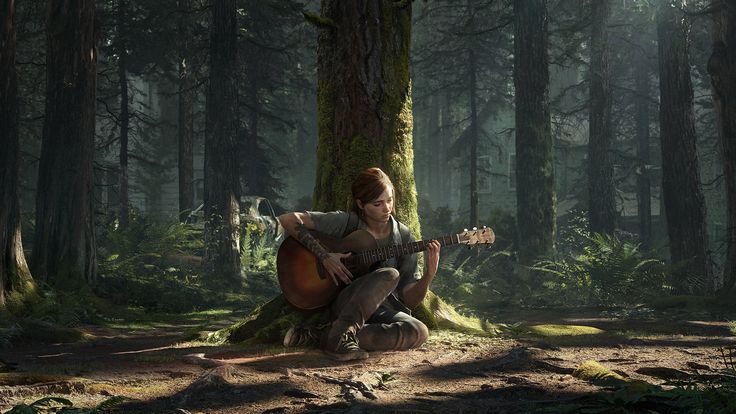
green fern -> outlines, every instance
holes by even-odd
[[[641,253],[637,245],[620,240],[614,236],[594,233],[588,237],[588,244],[582,247],[582,253],[572,253],[561,259],[539,261],[531,269],[545,275],[544,287],[568,304],[572,301],[580,303],[634,303],[661,293],[667,285],[668,269],[661,260],[645,257]]]

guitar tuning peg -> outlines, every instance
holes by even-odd
[[[463,231],[466,232],[469,230],[466,228],[465,227]]]
[[[476,231],[477,229],[477,227],[473,227],[473,231]]]
[[[486,228],[485,224],[484,226],[482,226],[483,229],[487,229]]]

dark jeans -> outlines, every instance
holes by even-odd
[[[357,279],[340,292],[338,296],[331,306],[331,310],[334,320],[327,338],[327,346],[333,345],[346,330],[353,329],[357,332],[357,339],[361,348],[368,351],[383,350],[402,350],[414,348],[423,344],[428,336],[428,328],[419,320],[403,312],[397,311],[383,304],[386,299],[397,287],[399,280],[399,272],[393,268],[381,268]]]

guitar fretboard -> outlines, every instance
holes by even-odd
[[[397,245],[392,245],[364,251],[359,253],[358,257],[361,262],[367,264],[371,264],[379,261],[383,261],[390,258],[407,254],[411,254],[426,250],[432,240],[423,240],[414,242]],[[447,235],[434,239],[438,241],[442,246],[446,246],[460,243],[459,235]]]

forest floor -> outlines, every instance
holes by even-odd
[[[247,345],[214,345],[181,339],[199,328],[226,326],[241,315],[184,316],[159,322],[80,327],[91,336],[85,342],[50,344],[25,343],[0,352],[0,384],[0,412],[50,395],[68,399],[77,407],[93,407],[115,395],[131,398],[114,412],[135,413],[250,413],[345,412],[458,413],[489,412],[508,413],[581,411],[602,388],[571,374],[584,362],[592,359],[628,379],[658,384],[716,373],[727,367],[720,350],[736,345],[732,324],[727,316],[676,310],[655,312],[642,308],[630,310],[562,309],[514,310],[490,313],[489,320],[514,324],[510,334],[489,338],[434,330],[425,346],[411,351],[374,353],[365,361],[340,363],[332,361],[317,350]]]

